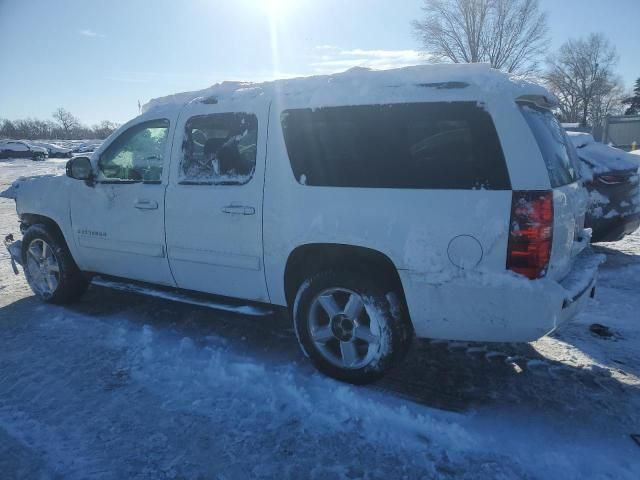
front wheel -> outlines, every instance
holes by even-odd
[[[79,298],[86,290],[89,284],[88,280],[78,268],[70,254],[66,244],[59,234],[53,233],[43,225],[33,225],[25,232],[22,243],[22,257],[25,275],[28,283],[32,290],[39,298],[48,303],[63,304],[69,303]]]
[[[412,328],[399,294],[394,288],[386,288],[369,277],[353,271],[328,271],[316,275],[305,282],[298,291],[293,308],[294,323],[299,342],[304,352],[321,372],[339,380],[356,384],[365,384],[380,378],[390,368],[403,358],[409,348],[412,337]]]

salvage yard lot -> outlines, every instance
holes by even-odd
[[[93,286],[80,303],[68,308],[44,305],[34,298],[22,275],[13,276],[6,252],[0,252],[0,470],[2,478],[118,479],[207,478],[622,478],[637,479],[640,471],[640,447],[630,436],[640,432],[640,233],[596,248],[608,258],[601,269],[596,298],[578,318],[552,336],[524,346],[417,341],[406,363],[386,378],[371,387],[346,386],[317,374],[300,353],[290,324],[283,316],[245,317]],[[63,174],[65,161],[0,160],[0,191],[21,175]],[[18,232],[14,201],[0,198],[0,235]],[[592,333],[588,327],[596,323],[608,327],[607,337]]]

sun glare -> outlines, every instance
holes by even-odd
[[[273,17],[279,17],[286,13],[286,12],[291,6],[291,0],[262,0],[262,4],[267,14]]]

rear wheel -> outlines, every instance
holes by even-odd
[[[336,379],[356,384],[364,384],[380,378],[390,368],[403,358],[410,346],[412,331],[409,319],[398,292],[391,288],[384,288],[367,276],[351,271],[327,271],[310,278],[299,289],[294,306],[294,322],[298,338],[303,350],[320,371]]]
[[[88,280],[76,265],[63,239],[57,233],[53,233],[43,225],[38,224],[28,228],[24,235],[22,245],[22,257],[26,279],[33,292],[45,302],[59,304],[69,303],[79,298],[86,290],[89,284]]]

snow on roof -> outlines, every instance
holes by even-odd
[[[394,93],[393,97],[398,98],[398,91],[406,93],[407,89],[415,91],[426,88],[438,89],[442,97],[447,96],[447,91],[472,87],[486,93],[503,94],[511,95],[514,99],[521,96],[545,97],[547,103],[555,104],[558,100],[543,87],[521,78],[503,73],[491,68],[488,64],[440,64],[436,65],[424,65],[385,70],[374,70],[358,67],[336,74],[277,80],[259,83],[243,82],[223,82],[202,90],[176,94],[154,99],[143,106],[143,113],[170,108],[180,108],[188,103],[197,101],[217,103],[229,100],[248,99],[263,96],[269,98],[280,96],[294,97],[299,101],[311,104],[334,103],[348,104],[354,100],[379,102],[381,98],[388,98],[392,88]]]

